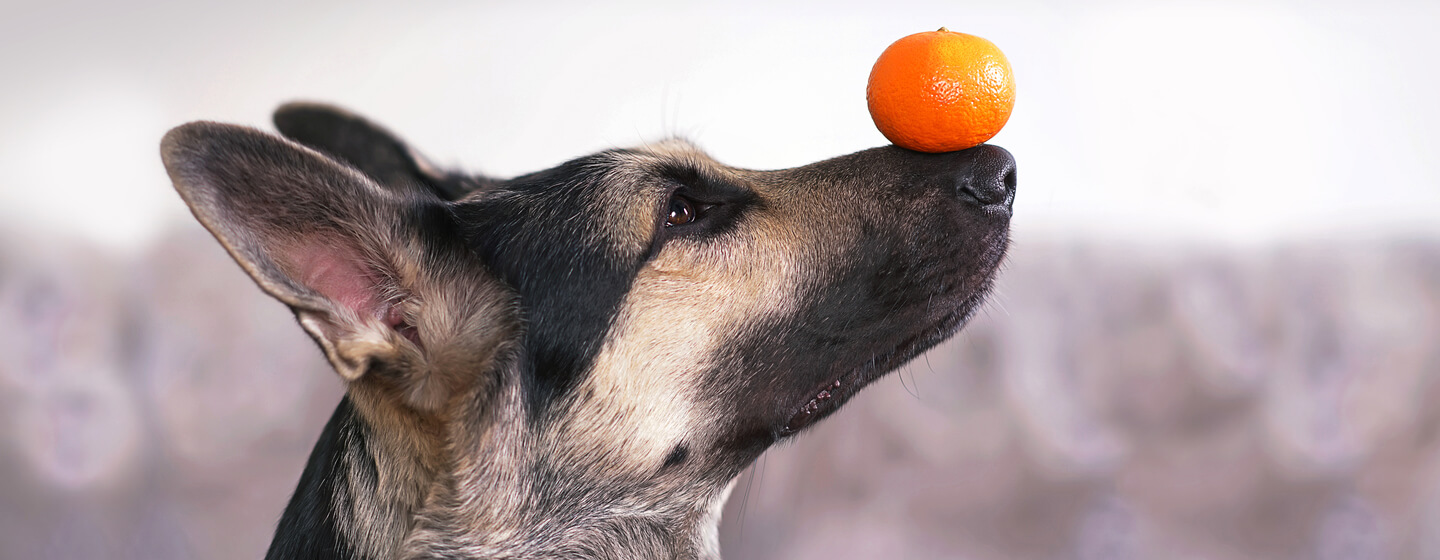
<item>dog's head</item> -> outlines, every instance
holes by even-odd
[[[414,456],[393,466],[421,497],[411,547],[498,546],[497,520],[511,516],[514,528],[574,530],[567,518],[600,533],[611,519],[642,518],[654,531],[629,531],[675,550],[707,548],[706,542],[657,542],[671,539],[713,541],[713,534],[685,536],[689,524],[711,524],[728,483],[767,447],[830,414],[860,389],[955,332],[979,305],[1005,253],[1015,182],[1013,159],[993,145],[933,156],[886,146],[779,172],[725,167],[681,140],[603,152],[504,182],[440,171],[387,133],[352,115],[321,106],[291,105],[277,113],[277,126],[294,141],[235,126],[195,122],[168,133],[161,149],[172,179],[197,216],[266,291],[290,306],[347,383],[357,413],[389,450]]]

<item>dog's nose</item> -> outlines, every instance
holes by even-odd
[[[1017,184],[1015,160],[1007,150],[992,145],[982,145],[956,153],[966,157],[968,165],[962,165],[955,173],[955,194],[962,200],[980,206],[986,206],[1002,204],[1008,206],[1013,203],[1013,195]]]

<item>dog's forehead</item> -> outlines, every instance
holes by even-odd
[[[517,177],[507,182],[506,187],[476,194],[470,201],[485,205],[495,204],[528,213],[541,206],[560,211],[567,207],[601,221],[628,221],[638,218],[649,226],[651,217],[664,208],[665,197],[688,177],[696,175],[734,177],[740,170],[721,164],[686,139],[673,138],[627,148],[610,149],[570,161],[553,168]]]
[[[720,173],[725,173],[734,170],[718,162],[707,153],[689,141],[681,138],[670,138],[656,142],[649,143],[625,149],[612,150],[604,153],[608,156],[607,160],[616,172],[636,174],[637,178],[654,179],[663,179],[679,170]]]
[[[677,158],[682,159],[696,157],[710,159],[706,153],[693,143],[683,138],[671,137],[656,142],[646,143],[629,150],[635,153],[657,158]]]
[[[610,150],[597,154],[586,167],[593,172],[583,195],[587,199],[581,212],[587,215],[585,221],[597,236],[593,242],[612,244],[622,253],[638,256],[635,252],[649,246],[670,193],[684,180],[679,177],[698,174],[712,176],[730,174],[731,169],[720,164],[692,143],[679,137],[629,148]]]

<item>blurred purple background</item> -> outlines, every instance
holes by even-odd
[[[1436,461],[1440,390],[1440,242],[1321,242],[1246,251],[1085,243],[1020,243],[989,307],[965,332],[864,393],[845,410],[792,444],[771,450],[741,479],[727,507],[722,546],[732,558],[1305,558],[1440,558],[1440,469]],[[262,295],[205,233],[194,227],[176,230],[136,259],[107,259],[82,246],[49,243],[40,251],[11,243],[0,252],[0,318],[8,359],[0,373],[5,451],[0,462],[0,558],[254,558],[260,556],[311,446],[340,393],[339,383],[283,307]]]
[[[942,25],[991,38],[1010,56],[1020,85],[1016,114],[994,142],[1016,153],[1020,178],[1012,258],[989,305],[965,332],[876,385],[815,430],[766,454],[739,482],[727,508],[721,539],[727,558],[1200,559],[1440,559],[1440,344],[1440,105],[1436,105],[1439,5],[1410,2],[1089,3],[849,2],[785,6],[746,2],[714,8],[651,2],[588,4],[253,2],[220,8],[156,0],[123,4],[11,1],[0,24],[0,280],[0,558],[258,558],[342,387],[283,306],[263,295],[186,212],[167,182],[155,148],[165,129],[191,119],[213,119],[261,126],[276,104],[299,97],[353,107],[409,138],[437,161],[504,176],[539,169],[586,152],[678,134],[692,138],[727,164],[759,168],[792,166],[884,143],[865,114],[862,91],[872,59],[896,37]]]

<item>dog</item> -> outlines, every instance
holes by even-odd
[[[689,143],[674,139],[636,148],[608,150],[504,181],[438,168],[388,131],[356,115],[327,105],[298,103],[280,107],[273,119],[283,137],[236,125],[194,121],[169,131],[161,143],[162,158],[173,184],[194,214],[264,291],[288,306],[346,384],[346,394],[322,432],[278,527],[266,558],[488,558],[716,559],[721,506],[740,473],[765,450],[834,412],[856,392],[961,329],[988,293],[1006,253],[1016,183],[1014,158],[1002,148],[986,145],[952,153],[924,154],[888,145],[786,170],[756,171],[723,166]]]

